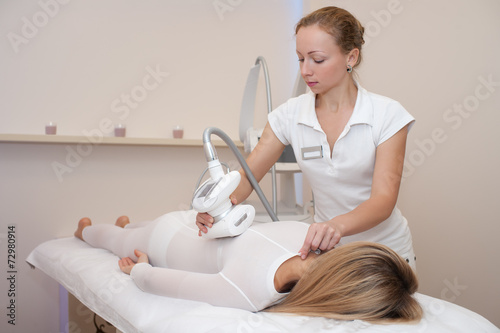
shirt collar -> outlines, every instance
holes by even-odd
[[[347,124],[349,126],[360,124],[366,124],[372,126],[373,124],[373,106],[366,90],[355,81],[355,83],[358,89],[357,98],[353,112]],[[309,96],[308,101],[308,106],[301,109],[297,121],[298,124],[302,124],[317,129],[322,129],[317,119],[316,113],[310,111],[315,109],[315,102],[316,94],[308,90],[307,95]]]

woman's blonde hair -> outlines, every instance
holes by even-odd
[[[301,28],[310,26],[317,25],[324,31],[332,36],[337,44],[345,54],[347,54],[356,47],[359,51],[358,59],[354,67],[359,65],[362,59],[362,46],[364,42],[363,36],[364,32],[364,28],[358,20],[350,13],[344,9],[332,6],[328,6],[317,10],[302,18],[296,25],[295,31],[296,35]]]
[[[288,313],[307,316],[318,316],[343,320],[364,320],[372,322],[409,322],[421,320],[423,312],[419,304],[412,296],[418,288],[418,282],[415,274],[409,264],[390,248],[376,243],[366,242],[354,242],[337,248],[319,256],[291,291],[283,300],[265,311]]]

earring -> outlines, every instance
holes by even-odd
[[[350,73],[351,73],[353,69],[351,65],[348,64],[347,67],[347,72]]]

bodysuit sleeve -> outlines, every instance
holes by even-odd
[[[158,267],[153,267],[149,264],[145,263],[140,263],[135,265],[130,274],[132,278],[140,289],[146,292],[162,296],[185,299],[204,302],[217,306],[221,306],[238,308],[250,311],[258,311],[247,298],[244,294],[239,291],[222,273],[210,274],[191,272]]]

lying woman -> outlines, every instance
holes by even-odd
[[[244,234],[233,238],[211,239],[199,238],[195,222],[196,211],[182,211],[166,214],[151,222],[129,224],[129,218],[123,216],[117,219],[115,225],[92,225],[89,218],[81,218],[75,236],[95,247],[107,249],[120,257],[119,266],[122,271],[130,275],[140,289],[146,292],[165,296],[206,302],[216,306],[232,307],[253,311],[267,311],[350,320],[356,319],[374,322],[417,322],[422,316],[422,308],[412,296],[417,289],[418,282],[412,269],[400,256],[386,246],[367,242],[357,242],[344,245],[322,254],[311,253],[304,261],[299,256],[298,251],[307,233],[308,225],[300,222],[278,222],[253,224]]]

